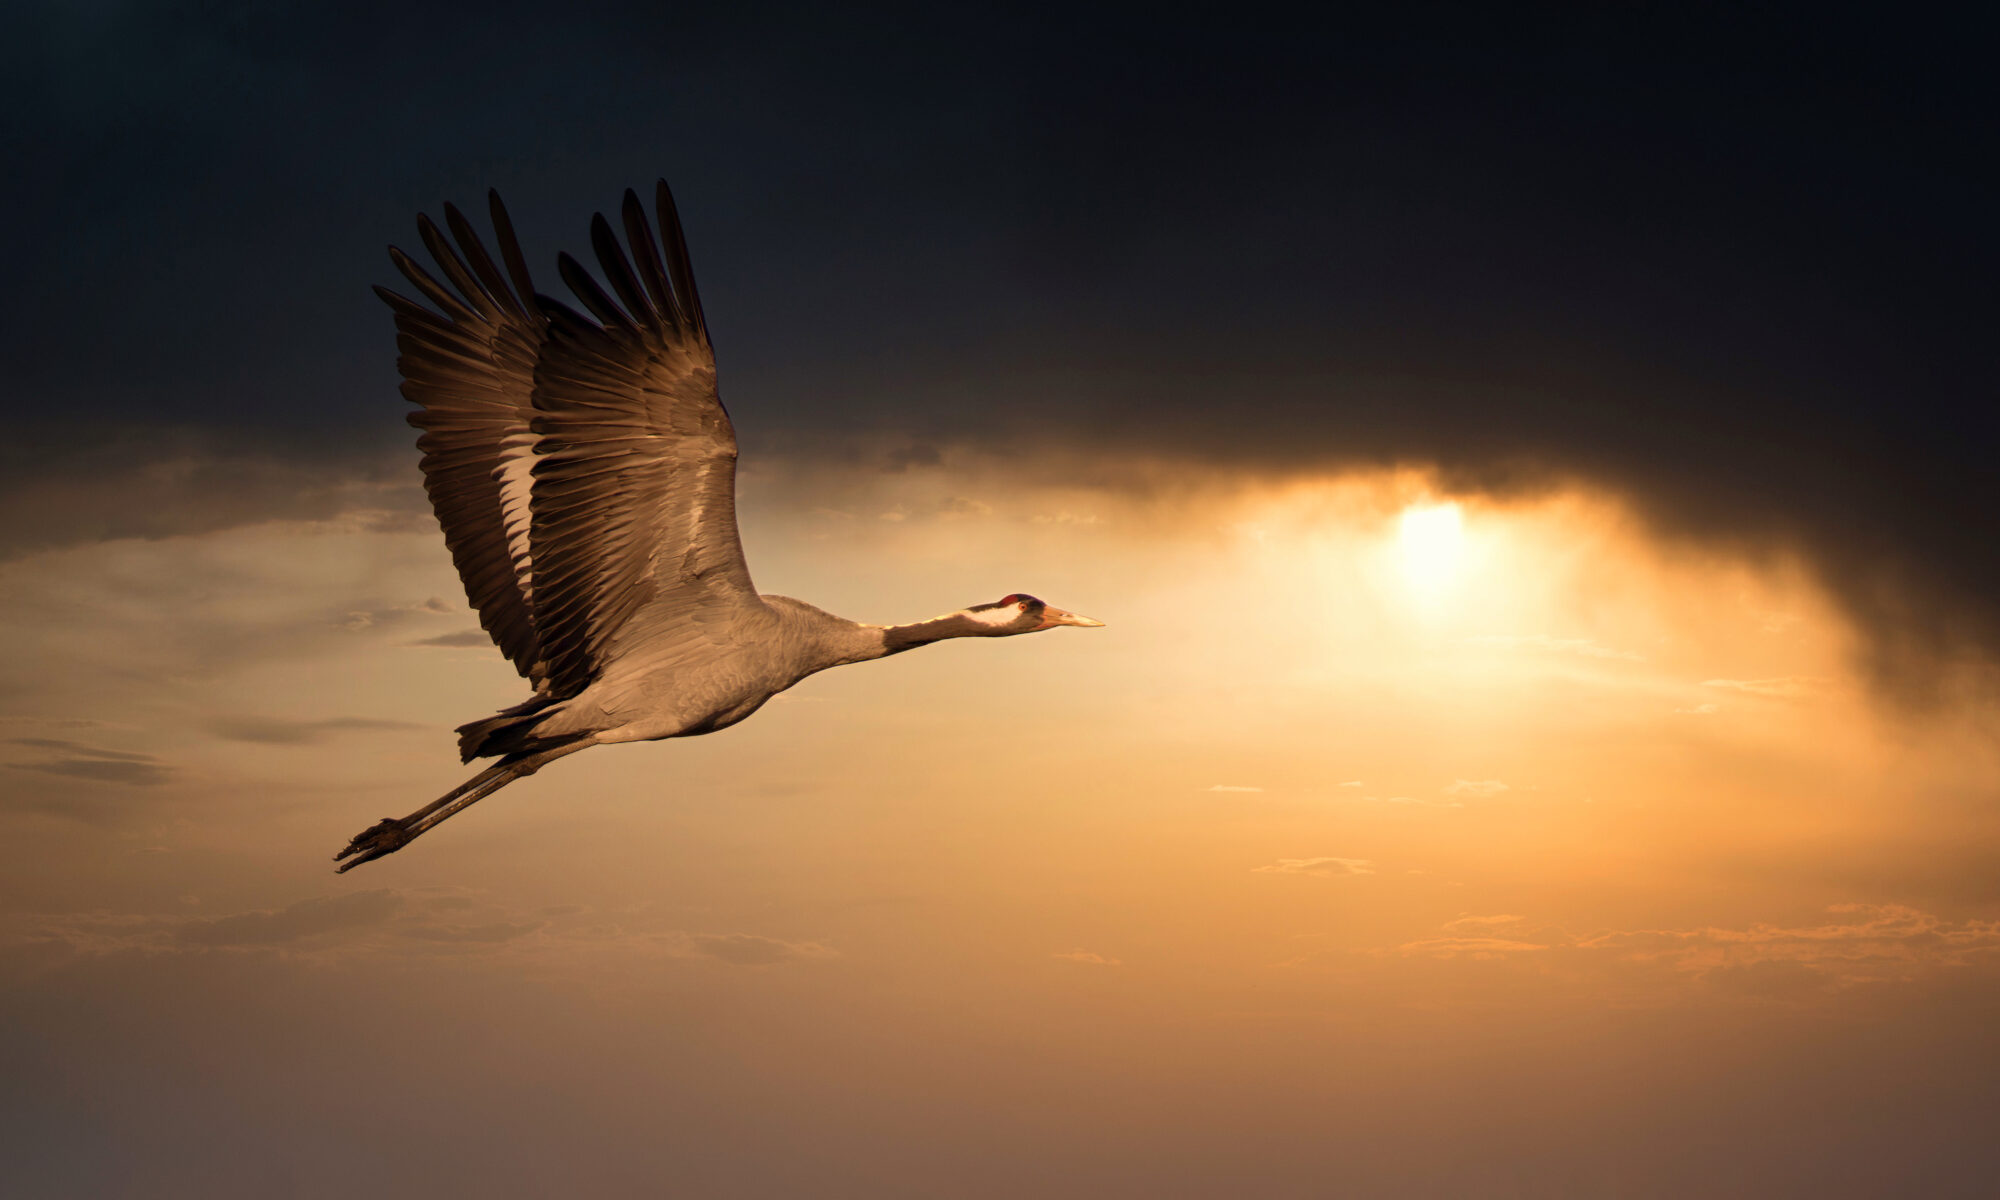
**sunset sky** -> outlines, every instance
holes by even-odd
[[[1986,1196],[2000,1164],[2000,571],[1995,571],[1990,70],[1969,27],[1691,19],[1673,10],[1559,21],[1444,6],[1291,25],[1233,6],[1229,20],[996,15],[484,5],[452,19],[385,4],[208,10],[33,4],[0,56],[10,140],[0,519],[0,1190],[11,1196],[1368,1197]],[[544,291],[596,212],[664,174],[677,191],[740,444],[742,533],[757,585],[863,621],[906,622],[1026,590],[1107,627],[946,645],[816,676],[718,736],[593,750],[517,784],[397,855],[335,877],[330,856],[361,826],[420,806],[464,779],[450,730],[528,694],[476,625],[422,494],[388,313],[370,293],[421,212],[503,191]]]

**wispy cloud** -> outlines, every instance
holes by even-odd
[[[211,916],[185,912],[20,914],[0,926],[0,945],[35,945],[86,957],[135,952],[146,954],[256,954],[308,960],[336,960],[352,955],[510,955],[573,962],[578,955],[611,956],[619,961],[706,960],[731,966],[764,967],[838,957],[838,951],[822,942],[788,940],[749,933],[649,929],[640,913],[597,912],[575,905],[520,910],[496,899],[460,891],[373,889],[311,897],[283,905]]]
[[[307,720],[254,716],[221,716],[207,722],[208,731],[226,740],[269,745],[306,745],[323,743],[336,734],[352,732],[395,732],[422,729],[421,725],[405,721],[351,716],[313,720]]]
[[[1779,677],[1748,679],[1715,678],[1702,681],[1704,686],[1759,696],[1779,698],[1796,698],[1823,693],[1832,682],[1824,678],[1804,676]]]
[[[961,518],[990,516],[994,510],[992,505],[972,498],[953,496],[941,501],[937,510],[939,516],[947,518]]]
[[[1445,923],[1441,928],[1448,932],[1461,933],[1471,930],[1488,930],[1495,927],[1520,923],[1523,919],[1519,914],[1494,914],[1490,915],[1465,915]]]
[[[661,941],[679,954],[689,957],[701,957],[736,966],[766,966],[793,961],[837,957],[838,951],[818,942],[795,942],[746,933],[677,932],[662,936]]]
[[[1475,936],[1453,936],[1412,941],[1399,947],[1399,952],[1406,957],[1463,958],[1478,960],[1490,960],[1517,954],[1545,951],[1551,948],[1545,944],[1493,937]]]
[[[1123,965],[1122,960],[1081,949],[1055,953],[1050,957],[1079,965],[1094,966],[1115,967]]]
[[[1646,657],[1636,652],[1604,646],[1589,638],[1561,638],[1543,634],[1527,635],[1493,635],[1477,636],[1466,639],[1467,644],[1505,650],[1516,650],[1539,653],[1577,656],[1591,658],[1644,662]]]
[[[1229,793],[1260,793],[1264,791],[1263,787],[1244,785],[1229,785],[1220,783],[1209,786],[1206,790],[1210,792]]]
[[[62,739],[46,738],[14,738],[11,743],[41,752],[41,758],[5,764],[12,768],[83,780],[132,786],[157,786],[169,781],[173,771],[152,755],[106,749]]]
[[[404,907],[403,896],[390,890],[378,889],[346,895],[303,900],[276,911],[251,911],[213,919],[197,919],[180,926],[177,939],[191,945],[217,947],[251,947],[290,944],[326,935],[378,925],[398,914]]]
[[[1462,917],[1440,927],[1445,936],[1415,940],[1396,948],[1405,957],[1493,959],[1528,954],[1553,954],[1571,963],[1647,967],[1693,978],[1735,992],[1768,996],[1816,989],[1913,979],[1922,972],[1975,965],[2000,966],[2000,921],[1951,921],[1909,906],[1890,904],[1841,904],[1826,910],[1834,919],[1818,924],[1797,926],[1757,924],[1742,928],[1711,926],[1603,931],[1579,938],[1550,927],[1512,938],[1493,935],[1520,922],[1517,916]]]
[[[454,648],[482,647],[492,645],[491,639],[485,632],[478,630],[468,630],[443,634],[410,642],[410,646]]]
[[[1399,795],[1379,798],[1379,802],[1392,804],[1439,808],[1460,809],[1465,807],[1463,802],[1449,798],[1443,799],[1423,798]],[[1368,796],[1362,799],[1369,801],[1378,801],[1378,797]]]
[[[1468,800],[1489,799],[1513,790],[1510,785],[1500,780],[1469,780],[1460,778],[1441,789],[1441,795],[1460,801]]]
[[[1274,863],[1253,868],[1255,873],[1299,874],[1330,877],[1374,874],[1376,865],[1370,860],[1322,856],[1309,858],[1281,858]]]
[[[1042,524],[1075,525],[1096,525],[1105,523],[1100,516],[1093,514],[1078,514],[1065,510],[1050,514],[1037,514],[1032,519],[1033,523]]]

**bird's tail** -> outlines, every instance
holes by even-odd
[[[525,702],[502,710],[494,716],[474,721],[457,727],[461,760],[466,763],[480,757],[512,756],[547,747],[548,739],[534,739],[534,729],[561,703],[541,693]],[[542,745],[530,744],[540,740]]]
[[[355,836],[333,859],[343,864],[336,869],[338,874],[396,851],[436,825],[518,779],[530,775],[556,759],[595,743],[587,739],[523,754],[511,755],[483,770],[437,800],[402,819],[386,818]]]

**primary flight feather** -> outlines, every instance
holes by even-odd
[[[656,227],[636,194],[627,190],[621,212],[623,244],[602,213],[591,222],[591,244],[609,293],[569,254],[558,256],[559,273],[587,314],[537,292],[498,194],[489,194],[498,265],[458,209],[444,207],[450,238],[420,215],[418,229],[437,274],[392,246],[390,259],[430,306],[377,287],[395,313],[403,394],[414,404],[427,491],[468,597],[490,637],[534,688],[527,701],[459,727],[461,758],[498,760],[455,790],[402,819],[387,818],[359,834],[336,856],[341,872],[395,851],[455,813],[563,756],[600,744],[689,736],[725,729],[811,673],[958,637],[993,637],[1099,624],[1020,593],[913,624],[883,626],[849,621],[788,597],[757,594],[742,553],[734,507],[735,435],[717,392],[714,358],[673,198],[663,180],[656,186]]]

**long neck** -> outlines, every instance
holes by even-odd
[[[949,614],[920,622],[882,627],[883,657],[951,638],[990,635],[992,630],[982,626],[961,612]]]
[[[781,613],[799,641],[799,659],[808,664],[806,674],[838,665],[874,660],[941,640],[992,632],[961,612],[905,625],[885,626],[859,623],[829,614],[804,602],[781,596],[766,596],[762,598]]]

